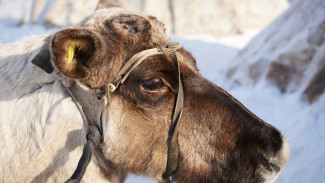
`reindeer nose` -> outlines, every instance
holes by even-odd
[[[290,147],[288,141],[285,137],[282,137],[282,146],[276,155],[267,159],[268,162],[270,166],[268,171],[263,171],[262,175],[265,180],[267,180],[264,182],[274,182],[278,176],[280,171],[281,171],[287,162],[289,158],[290,151]]]
[[[287,161],[288,161],[290,153],[290,146],[287,139],[284,137],[282,137],[283,143],[282,147],[281,149],[276,157],[276,161],[281,168],[283,168]]]

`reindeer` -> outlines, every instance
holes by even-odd
[[[168,44],[168,38],[165,34],[163,24],[153,17],[127,13],[117,1],[108,2],[100,1],[97,8],[110,7],[96,11],[93,15],[85,19],[80,26],[61,30],[51,35],[33,37],[14,43],[1,45],[0,70],[0,134],[1,156],[0,177],[1,182],[63,182],[72,176],[67,182],[123,182],[129,172],[150,177],[158,181],[165,182],[171,180],[177,182],[273,182],[287,162],[289,155],[289,145],[280,132],[254,115],[229,94],[204,78],[199,74],[195,60],[189,52],[175,44]],[[84,159],[87,165],[76,168],[78,163],[83,164]]]

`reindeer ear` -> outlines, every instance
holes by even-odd
[[[97,6],[95,10],[104,9],[104,8],[117,7],[124,8],[124,6],[122,2],[120,1],[122,0],[99,0]]]
[[[89,63],[96,61],[97,57],[99,57],[95,55],[102,49],[103,45],[99,35],[89,30],[82,28],[68,28],[70,29],[65,29],[58,32],[53,36],[50,47],[52,65],[63,75],[70,78],[75,79],[85,79],[89,77],[90,73],[90,69]]]

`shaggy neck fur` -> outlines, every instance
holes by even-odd
[[[78,110],[70,97],[62,85],[60,80],[55,72],[49,75],[31,63],[32,58],[38,53],[41,47],[49,39],[45,36],[39,36],[37,37],[31,37],[17,43],[6,44],[0,48],[0,137],[1,139],[0,144],[1,148],[0,153],[1,162],[0,167],[0,180],[5,180],[8,182],[63,182],[70,177],[76,167],[82,152],[82,148],[85,142],[85,131],[82,120]],[[112,174],[112,171],[100,168],[96,159],[94,157],[88,168],[83,180],[85,182],[119,182],[125,180],[125,175],[119,172]]]

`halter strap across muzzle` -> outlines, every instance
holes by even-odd
[[[100,94],[101,97],[98,97],[98,100],[104,100],[104,102],[107,102],[107,98],[105,96],[110,94],[114,92],[128,77],[133,70],[142,62],[147,58],[154,55],[162,54],[166,53],[171,58],[174,63],[178,73],[178,80],[179,86],[175,103],[174,108],[171,119],[171,124],[168,133],[168,141],[167,139],[168,150],[166,167],[165,171],[162,176],[164,183],[170,182],[169,178],[176,172],[178,165],[178,156],[179,152],[178,150],[177,133],[178,123],[181,116],[184,105],[184,95],[183,86],[181,78],[181,74],[179,66],[175,52],[180,48],[180,44],[176,42],[171,42],[165,47],[160,47],[142,51],[134,55],[122,68],[118,73],[111,83],[108,84],[104,95]],[[101,114],[104,107],[100,110],[99,125],[101,126],[97,126],[90,122],[89,123],[89,118],[87,114],[86,114],[71,90],[64,84],[70,94],[75,102],[84,120],[84,123],[88,125],[87,142],[84,147],[82,155],[78,163],[78,165],[75,171],[69,180],[66,181],[66,183],[76,183],[80,182],[83,176],[90,161],[92,154],[93,149],[98,146],[102,137],[102,127]]]

